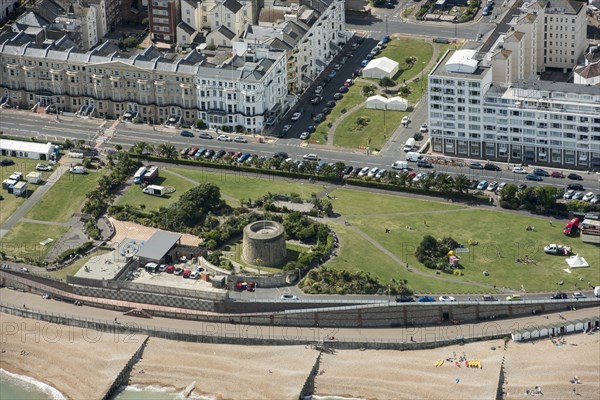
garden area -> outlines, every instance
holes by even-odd
[[[334,139],[334,145],[342,147],[349,147],[353,148],[364,147],[368,147],[372,149],[381,149],[392,134],[400,124],[402,119],[409,112],[388,111],[372,109],[361,107],[346,118],[339,124],[335,132]]]
[[[432,43],[420,39],[406,38],[393,38],[376,58],[385,57],[389,58],[399,63],[399,71],[393,78],[396,83],[401,83],[406,80],[412,79],[420,74],[422,70],[421,67],[426,68],[433,55],[433,47]]]
[[[19,222],[13,226],[10,230],[0,241],[0,251],[4,254],[13,256],[18,258],[31,260],[32,262],[41,263],[45,258],[48,252],[67,231],[69,227],[62,225],[55,225],[41,224],[26,222]],[[40,244],[48,239],[53,239],[45,245]]]

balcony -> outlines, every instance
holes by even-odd
[[[110,81],[117,82],[121,80],[121,76],[110,76]]]
[[[79,71],[69,70],[67,70],[66,73],[68,76],[77,76],[79,73]]]
[[[92,74],[92,76],[94,79],[104,79],[105,75],[103,74],[98,74],[96,73]]]
[[[31,71],[35,70],[36,67],[34,66],[23,65],[22,68],[25,71]]]
[[[13,69],[11,70],[17,69],[19,68],[19,64],[14,64],[8,63],[6,66],[7,69]]]
[[[51,74],[55,75],[59,75],[64,71],[61,69],[57,69],[51,68],[50,71]]]

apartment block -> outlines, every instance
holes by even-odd
[[[543,81],[536,77],[523,80],[518,79],[511,82],[495,81],[494,65],[486,65],[485,58],[473,50],[449,50],[429,74],[429,119],[432,151],[458,157],[495,160],[506,162],[568,167],[587,170],[600,168],[600,86],[582,85],[571,83]]]
[[[198,117],[204,120],[213,128],[228,127],[232,130],[262,131],[267,120],[276,118],[282,114],[286,97],[285,52],[258,46],[250,46],[233,54],[229,52],[211,58],[195,50],[181,57],[168,58],[154,46],[134,55],[122,54],[114,44],[106,42],[87,52],[79,51],[65,38],[52,42],[47,40],[37,41],[26,33],[3,32],[0,36],[0,96],[8,105],[31,109],[51,106],[60,111],[76,113],[81,116],[105,118],[122,118],[126,112],[148,123],[163,123],[170,119],[182,124],[192,124]]]
[[[153,41],[171,44],[176,43],[177,35],[176,28],[180,21],[180,0],[148,0],[148,13],[150,33]]]

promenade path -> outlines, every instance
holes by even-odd
[[[473,324],[451,325],[444,325],[416,328],[379,328],[369,329],[294,327],[262,326],[181,320],[155,317],[150,320],[131,316],[126,316],[121,313],[109,310],[85,306],[76,306],[52,300],[45,300],[38,295],[10,290],[6,288],[0,288],[0,296],[3,304],[24,305],[29,309],[79,318],[107,321],[113,321],[117,318],[119,324],[125,324],[129,326],[152,327],[176,331],[195,332],[206,335],[252,338],[264,338],[318,341],[327,336],[334,336],[338,341],[409,342],[412,336],[414,341],[421,342],[449,339],[455,339],[458,335],[466,338],[499,333],[509,333],[514,330],[539,325],[559,324],[563,319],[572,320],[599,316],[600,307],[593,307],[571,311],[562,311],[562,319],[559,313],[538,315],[517,319],[497,320]],[[144,309],[153,309],[152,305],[144,305]],[[137,305],[131,303],[132,308]]]

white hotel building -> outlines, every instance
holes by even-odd
[[[590,170],[600,168],[600,86],[596,86],[544,81],[534,78],[506,83],[494,81],[492,69],[474,50],[449,50],[429,74],[429,119],[432,151],[451,156],[541,165],[551,165]]]

